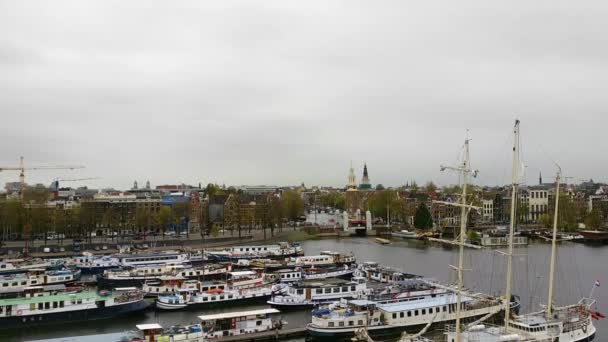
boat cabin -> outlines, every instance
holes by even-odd
[[[202,322],[205,337],[210,338],[220,338],[226,336],[234,336],[247,334],[266,331],[274,329],[280,328],[280,322],[273,322],[270,315],[280,313],[280,310],[270,308],[268,309],[254,310],[250,311],[232,312],[200,316],[198,317]]]

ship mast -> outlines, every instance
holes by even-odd
[[[561,169],[558,164],[558,170],[556,178],[556,190],[555,201],[554,218],[553,227],[552,244],[551,251],[550,268],[549,279],[548,298],[546,312],[546,317],[551,319],[552,310],[552,306],[554,286],[554,279],[556,256],[557,228],[558,218],[559,193],[560,187]]]
[[[505,302],[505,328],[509,327],[510,304],[512,291],[512,267],[513,245],[516,216],[517,189],[519,161],[519,120],[516,120],[514,128],[513,158],[512,173],[511,205],[510,220],[510,226],[508,240],[507,265],[506,287]]]
[[[462,191],[460,203],[456,203],[436,201],[436,202],[460,207],[461,209],[460,228],[460,235],[457,242],[447,241],[446,242],[459,245],[459,259],[457,267],[449,265],[458,272],[458,288],[456,293],[457,297],[456,316],[456,338],[455,342],[460,342],[461,326],[461,313],[462,291],[464,283],[463,277],[464,267],[464,249],[465,245],[466,231],[468,213],[469,213],[471,209],[480,209],[471,205],[467,205],[467,189],[470,176],[476,177],[477,173],[477,170],[471,170],[470,167],[469,142],[471,140],[467,137],[465,140],[464,149],[464,156],[462,164],[457,167],[441,166],[441,170],[443,171],[447,169],[455,171],[461,174],[462,178]]]

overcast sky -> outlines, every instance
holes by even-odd
[[[414,179],[420,184],[432,179],[441,184],[457,182],[455,175],[439,173],[439,164],[455,163],[466,132],[470,128],[472,164],[481,171],[478,184],[509,183],[511,131],[515,117],[522,121],[522,139],[528,184],[535,184],[541,169],[546,180],[554,173],[553,158],[575,182],[582,179],[606,180],[608,109],[608,2],[604,1],[241,1],[0,1],[0,166],[16,165],[21,154],[31,164],[84,164],[87,169],[74,171],[31,171],[26,181],[50,183],[54,177],[72,178],[97,176],[103,179],[74,185],[130,187],[133,181],[159,183],[278,184],[345,185],[351,159],[360,180],[363,162],[367,162],[372,183],[397,186]],[[0,173],[0,182],[16,181],[18,174],[9,171]]]

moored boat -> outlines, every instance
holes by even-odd
[[[143,293],[135,288],[118,288],[111,291],[95,291],[91,290],[83,291],[62,292],[52,291],[36,294],[28,297],[5,299],[0,299],[0,329],[18,329],[31,326],[50,324],[68,323],[111,318],[130,313],[141,311],[147,308],[149,304],[143,297]]]
[[[266,286],[251,288],[232,288],[225,285],[215,285],[215,287],[210,286],[202,288],[202,291],[180,291],[174,295],[166,296],[159,296],[156,301],[156,308],[163,310],[196,309],[214,307],[225,305],[240,305],[258,303],[263,303],[276,292],[280,292],[283,287],[271,286]]]
[[[366,298],[372,292],[367,287],[365,279],[361,278],[355,278],[351,281],[347,281],[340,279],[329,279],[325,281],[307,281],[288,285],[284,290],[282,294],[273,296],[267,303],[274,307],[299,308],[313,306],[325,303],[329,303],[337,301],[341,299]]]

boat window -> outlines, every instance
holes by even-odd
[[[315,292],[316,294],[320,294],[324,291],[321,289],[316,289]]]
[[[413,312],[409,311],[407,313],[407,317],[411,317],[412,313]]]
[[[60,308],[63,308],[64,306],[64,301],[60,301],[59,304]]]
[[[303,289],[298,289],[297,292],[297,294],[302,295],[303,293]]]
[[[21,284],[21,285],[25,285],[28,283],[26,281],[22,281]]]
[[[429,314],[432,314],[433,312],[433,308],[429,308]]]
[[[405,314],[406,313],[402,312],[400,314],[400,318],[404,318]]]
[[[445,306],[443,306],[443,312],[446,312],[447,311],[447,307]]]
[[[397,314],[395,313],[392,314],[393,319],[396,319],[397,318]]]
[[[333,288],[333,293],[338,293],[340,290],[340,288]]]
[[[41,310],[43,309],[43,303],[38,303],[38,309]]]
[[[334,327],[334,322],[329,322],[328,325],[328,327]]]
[[[204,287],[203,286],[202,291],[207,291],[210,289],[208,287]]]
[[[355,291],[356,287],[357,286],[353,285],[351,287],[351,291]]]
[[[44,305],[45,310],[46,309],[50,309],[50,302],[45,302]]]
[[[331,288],[326,288],[324,292],[327,294],[327,293],[331,293]]]
[[[339,326],[342,327],[344,326],[344,322],[342,320],[340,323],[339,321]]]
[[[204,302],[208,301],[208,297],[203,297],[203,302]]]
[[[224,295],[220,295],[219,299],[222,300],[226,297]]]
[[[31,303],[30,306],[30,311],[35,311],[36,307],[36,304],[35,303]]]
[[[53,302],[53,308],[57,308],[58,306],[58,302]]]
[[[357,324],[360,326],[363,325],[363,320],[358,320]]]
[[[422,313],[420,314],[425,315],[426,313],[426,309],[422,309]]]
[[[231,295],[230,293],[228,296],[228,299],[232,299],[233,297],[232,293]]]
[[[8,287],[8,283],[4,283],[3,282],[2,287]]]
[[[342,287],[342,292],[348,292],[348,287],[346,286],[344,287]]]
[[[415,310],[414,315],[417,316],[419,315],[419,311],[417,310]]]
[[[348,324],[349,326],[353,326],[354,325],[354,321],[349,321]]]

